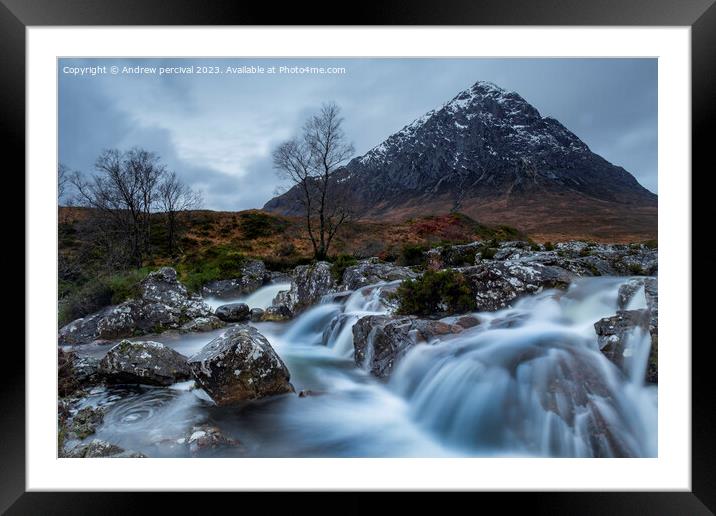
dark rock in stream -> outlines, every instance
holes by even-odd
[[[218,450],[223,450],[222,456],[229,454],[234,455],[244,455],[245,449],[241,442],[225,435],[218,427],[206,424],[193,427],[190,433],[185,439],[189,448],[189,452],[192,457],[212,456]],[[230,454],[229,450],[234,452]]]
[[[555,288],[566,289],[573,280],[575,275],[560,267],[548,266],[538,263],[524,263],[508,261],[493,261],[470,267],[458,269],[466,278],[475,294],[477,311],[495,311],[508,306],[522,296],[538,293],[545,289]]]
[[[204,317],[199,317],[190,321],[182,326],[179,331],[183,333],[198,332],[206,332],[225,327],[226,323],[214,315]]]
[[[360,261],[357,265],[351,266],[346,268],[343,274],[342,281],[343,288],[350,290],[355,290],[362,287],[382,282],[387,282],[414,278],[419,275],[407,267],[400,266],[390,263],[381,262],[376,258],[369,259]]]
[[[252,308],[249,313],[249,318],[251,322],[259,322],[263,320],[264,315],[265,311],[263,309],[259,308]]]
[[[224,334],[211,341],[199,352],[190,358],[188,363],[197,382],[217,405],[227,405],[246,400],[251,400],[295,391],[290,383],[290,373],[283,362],[273,349],[267,339],[252,326],[240,325],[228,329]]]
[[[430,343],[442,337],[463,332],[463,327],[456,324],[451,324],[441,321],[420,319],[411,316],[395,318],[381,315],[372,315],[361,318],[353,327],[354,353],[355,364],[365,367],[375,376],[380,378],[389,377],[398,361],[414,346],[421,343]]]
[[[637,329],[650,337],[650,350],[645,378],[647,383],[658,383],[658,284],[656,278],[637,278],[628,281],[620,287],[618,295],[618,309],[615,315],[601,319],[594,324],[599,346],[603,354],[624,372],[633,353],[633,343],[629,341],[634,336]],[[643,288],[645,309],[625,310],[636,294]]]
[[[294,269],[292,282],[289,290],[279,292],[272,302],[273,306],[285,305],[293,314],[300,312],[319,302],[323,296],[337,290],[337,286],[335,281],[331,272],[331,264],[327,262],[318,262],[314,264],[299,266]]]
[[[191,371],[184,356],[161,343],[150,341],[133,342],[125,340],[110,349],[100,363],[100,371],[108,383],[123,384],[140,384],[162,386],[166,386],[191,377]]]
[[[289,308],[285,305],[275,305],[269,307],[263,311],[261,318],[262,321],[274,322],[278,322],[290,320],[293,316],[293,314]]]
[[[249,319],[250,309],[248,305],[244,303],[240,303],[231,303],[219,306],[215,311],[215,315],[220,319],[226,322],[242,322]]]

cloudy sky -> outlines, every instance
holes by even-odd
[[[657,60],[650,59],[277,59],[61,59],[59,65],[59,161],[72,169],[92,174],[94,161],[103,148],[127,149],[137,145],[157,153],[181,178],[203,193],[206,209],[237,210],[262,207],[280,185],[271,161],[271,151],[277,144],[297,133],[306,118],[326,101],[336,101],[343,110],[346,131],[359,156],[422,114],[443,104],[480,79],[517,92],[540,111],[561,121],[595,152],[632,173],[647,188],[657,193]],[[241,67],[302,66],[342,67],[345,74],[252,73],[159,75],[158,68],[195,66]],[[111,67],[155,67],[155,73],[111,73]],[[78,75],[71,68],[106,66],[106,73]]]

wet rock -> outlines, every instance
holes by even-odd
[[[345,269],[342,279],[343,288],[349,290],[355,290],[362,287],[382,282],[387,282],[414,278],[419,275],[407,267],[398,266],[394,264],[382,262],[375,258],[360,261],[357,265],[351,266]]]
[[[133,342],[124,340],[109,350],[100,363],[100,372],[108,383],[123,384],[139,384],[165,386],[191,378],[191,371],[186,362],[186,357],[161,343],[150,341]]]
[[[184,333],[197,332],[203,332],[210,331],[224,327],[226,323],[214,315],[204,317],[199,317],[188,322],[181,326],[180,332]]]
[[[636,329],[640,329],[645,335],[648,331],[651,346],[645,376],[645,380],[650,383],[658,383],[658,283],[656,278],[641,278],[629,280],[620,287],[618,295],[618,308],[616,315],[604,318],[594,324],[599,346],[603,354],[623,371],[626,371],[628,362],[633,352],[633,347],[630,341]],[[634,310],[625,310],[636,294],[643,291],[645,308]]]
[[[315,391],[307,389],[306,389],[299,391],[298,396],[300,398],[311,397],[320,396],[326,393],[319,391]]]
[[[263,311],[261,318],[262,321],[269,321],[278,322],[290,320],[293,316],[293,314],[289,308],[285,305],[275,305],[269,307]]]
[[[249,318],[250,309],[248,305],[244,303],[230,303],[217,307],[214,314],[220,319],[226,322],[243,322]]]
[[[225,454],[227,449],[231,449],[235,452],[244,453],[244,446],[238,441],[227,436],[216,426],[206,424],[193,427],[186,439],[191,457],[211,456],[217,450],[222,450]]]
[[[98,373],[99,365],[99,359],[94,357],[80,356],[73,352],[66,352],[59,348],[58,353],[58,392],[61,397],[69,396],[77,391],[100,383],[101,379]]]
[[[455,322],[455,324],[465,329],[471,328],[481,324],[481,320],[477,317],[472,315],[466,315],[458,318]]]
[[[218,405],[226,405],[246,400],[251,400],[293,391],[288,370],[280,358],[275,352],[266,338],[253,327],[244,325],[229,328],[223,335],[213,340],[198,353],[189,359],[189,365],[198,384],[212,399]]]
[[[337,286],[331,272],[331,264],[327,262],[318,262],[310,265],[298,266],[294,271],[290,289],[286,291],[279,292],[273,301],[273,306],[283,305],[287,306],[292,313],[296,314],[319,302],[324,295],[335,291]]]
[[[177,329],[191,320],[212,315],[211,309],[197,297],[188,294],[186,287],[178,281],[175,269],[165,267],[149,274],[140,284],[140,299],[132,299],[115,306],[111,306],[89,316],[73,321],[59,330],[58,339],[60,345],[72,345],[88,343],[102,339],[114,339],[150,333],[157,333],[171,329]]]
[[[462,332],[464,327],[437,320],[428,320],[411,317],[394,318],[377,314],[360,318],[353,327],[354,357],[356,364],[366,368],[376,377],[383,378],[390,376],[397,362],[414,346],[421,343],[431,343],[441,338]]]
[[[114,444],[98,439],[93,439],[90,443],[78,446],[69,452],[67,457],[74,458],[146,458],[144,454],[132,451],[128,451]]]
[[[476,266],[459,269],[467,279],[475,295],[477,306],[477,311],[494,311],[508,306],[522,296],[537,293],[544,289],[555,288],[567,288],[575,276],[571,273],[559,267],[547,266],[537,263],[526,264],[521,262],[505,261],[490,261]]]
[[[260,308],[252,308],[249,313],[249,318],[251,322],[259,322],[263,320],[264,314],[264,310]]]
[[[65,440],[82,440],[95,433],[97,427],[103,422],[104,413],[100,408],[85,407],[76,412],[65,424],[66,435]]]
[[[202,287],[202,294],[206,297],[216,297],[220,298],[233,297],[252,293],[270,281],[273,276],[267,271],[263,262],[259,260],[246,260],[240,267],[240,277],[230,279],[213,281],[208,283]]]

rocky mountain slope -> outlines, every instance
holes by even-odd
[[[337,185],[359,218],[370,220],[401,220],[419,215],[462,212],[485,223],[513,225],[536,236],[547,233],[575,237],[653,238],[656,234],[657,196],[641,186],[631,174],[591,151],[586,144],[554,118],[544,117],[517,93],[506,91],[488,82],[478,82],[444,105],[412,122],[361,157],[353,159],[337,175]],[[267,202],[264,209],[287,215],[300,214],[299,192],[295,188]]]

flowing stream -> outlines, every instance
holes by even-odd
[[[187,455],[182,440],[195,424],[210,423],[244,444],[243,455],[266,457],[312,457],[563,456],[568,457],[657,456],[657,388],[643,383],[650,345],[649,336],[636,333],[628,340],[630,357],[627,375],[621,372],[599,352],[593,323],[616,312],[618,287],[626,278],[585,278],[574,283],[567,292],[547,291],[520,300],[513,308],[477,315],[481,324],[439,341],[415,346],[398,365],[388,382],[374,378],[353,362],[352,326],[362,315],[386,313],[380,292],[390,283],[367,287],[346,296],[329,296],[290,323],[255,323],[287,365],[296,391],[312,391],[309,396],[288,395],[219,409],[190,381],[165,388],[97,388],[81,403],[108,406],[104,421],[93,436],[154,457]],[[167,334],[145,337],[165,343],[188,357],[225,330],[187,335]],[[268,285],[248,298],[253,303],[274,297],[277,285]],[[100,355],[108,348],[84,349],[88,353]],[[629,308],[641,308],[635,300]]]

